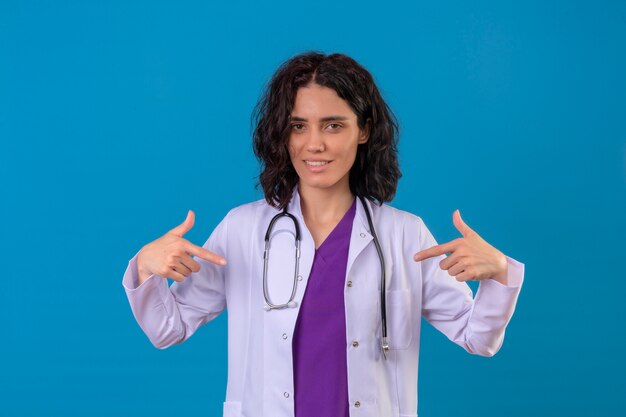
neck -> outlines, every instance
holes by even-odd
[[[301,211],[306,222],[310,222],[318,224],[322,224],[335,223],[343,217],[353,203],[355,197],[350,190],[348,186],[324,189],[307,187],[301,183],[298,187],[300,198]]]

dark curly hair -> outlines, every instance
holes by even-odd
[[[358,145],[356,158],[349,175],[350,188],[353,194],[377,201],[381,205],[395,196],[398,181],[401,176],[397,155],[399,132],[397,119],[382,97],[370,73],[353,59],[346,55],[338,53],[327,55],[312,50],[295,56],[281,64],[268,83],[253,112],[252,123],[256,124],[253,135],[253,150],[262,167],[257,185],[262,185],[267,203],[279,209],[286,207],[290,200],[293,188],[298,183],[298,176],[291,162],[287,146],[290,133],[289,121],[298,89],[312,81],[321,86],[331,88],[346,101],[357,116],[357,126],[363,130],[369,119],[371,123],[367,142]]]

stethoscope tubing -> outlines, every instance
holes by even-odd
[[[268,226],[265,237],[263,276],[263,289],[265,301],[265,310],[268,311],[275,309],[293,308],[298,305],[294,300],[297,289],[297,279],[299,267],[301,237],[300,232],[299,222],[292,214],[288,213],[286,207],[282,211],[273,217]],[[274,304],[271,300],[268,289],[267,280],[267,275],[270,247],[270,235],[275,222],[283,216],[289,217],[293,222],[295,226],[295,244],[296,256],[293,285],[291,294],[288,302],[283,304]],[[387,338],[386,307],[386,278],[384,258],[380,244],[374,228],[370,213],[363,196],[358,196],[365,211],[370,231],[373,237],[375,247],[379,257],[381,270],[381,321],[382,335],[381,346],[384,358],[386,359],[386,353],[389,349]]]

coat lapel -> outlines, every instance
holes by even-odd
[[[364,208],[359,198],[357,197],[356,213],[354,218],[349,249],[348,259],[346,272],[346,276],[348,276],[353,264],[359,255],[373,239],[373,235],[369,232],[369,226]],[[363,199],[373,218],[373,214],[371,208],[371,204],[369,200]],[[372,223],[374,220],[372,217]]]
[[[348,275],[354,262],[359,255],[374,238],[370,232],[365,210],[359,198],[357,197],[356,213],[353,220],[346,273]],[[286,210],[295,215],[299,222],[302,236],[301,249],[302,255],[300,263],[300,273],[304,276],[303,271],[307,277],[302,281],[306,286],[306,281],[312,265],[315,248],[313,238],[307,227],[303,217],[299,193],[297,184],[293,191],[292,197]],[[368,199],[364,199],[372,217],[372,222],[375,222],[372,206]]]

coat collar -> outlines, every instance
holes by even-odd
[[[356,213],[353,221],[346,273],[349,273],[351,267],[354,261],[373,239],[365,211],[363,206],[359,197],[357,195]],[[303,243],[307,242],[315,248],[312,236],[309,231],[304,220],[301,207],[301,203],[298,185],[296,184],[293,189],[291,198],[286,210],[295,216],[298,220],[301,230]],[[364,200],[372,218],[372,222],[376,225],[376,218],[377,210],[372,211],[372,204],[366,197]]]

